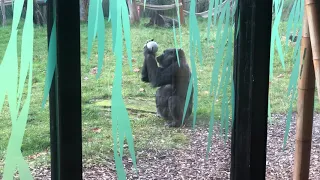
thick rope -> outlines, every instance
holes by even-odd
[[[197,16],[201,16],[203,18],[208,18],[208,15],[209,11],[208,13],[209,10],[205,11],[199,13],[195,13]],[[220,7],[218,8],[223,8],[224,6],[228,1],[229,4],[231,0],[227,0],[225,1],[219,5]],[[185,15],[187,15],[191,12],[185,10],[183,10]],[[213,8],[212,11],[212,16],[214,16],[214,12],[215,8]],[[231,8],[232,10],[232,7]]]
[[[150,10],[159,11],[168,10],[176,8],[176,5],[175,4],[167,5],[159,5],[145,4],[145,8]],[[144,3],[140,2],[137,2],[135,3],[139,6],[144,6]],[[179,3],[179,6],[182,6],[182,3]]]
[[[176,6],[175,4],[165,5],[159,5],[145,4],[145,8],[150,10],[159,11],[168,10],[176,8]],[[208,10],[203,12],[198,13],[194,13],[198,16],[201,16],[203,18],[208,18]],[[222,8],[223,8],[226,3],[229,3],[233,0],[227,0],[225,1],[219,5],[221,9]],[[136,2],[138,6],[144,6],[144,3],[137,1],[139,2]],[[191,12],[184,10],[183,10],[185,15],[187,15]],[[216,8],[213,8],[212,16],[214,16],[214,9]],[[230,8],[232,9],[235,4],[233,2],[233,6]],[[179,6],[182,6],[182,3],[179,3]]]

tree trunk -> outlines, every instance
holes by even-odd
[[[1,0],[1,7],[2,17],[3,15],[2,20],[2,25],[5,26],[6,24],[6,13],[5,9],[4,0]]]
[[[33,0],[33,20],[34,24],[43,26],[45,23],[44,18],[40,10],[40,8],[36,0]],[[26,10],[28,8],[27,4],[27,0],[24,0],[23,8]]]
[[[127,4],[129,9],[130,19],[130,23],[132,24],[138,22],[140,22],[140,18],[138,14],[137,7],[135,0],[132,1],[132,4],[131,1],[132,0],[127,0]]]
[[[42,14],[40,10],[40,9],[39,5],[38,5],[36,0],[33,0],[33,11],[34,9],[33,15],[34,21],[36,20],[35,24],[40,24],[42,26],[45,24],[43,15]]]
[[[88,20],[88,12],[89,4],[89,0],[81,0],[80,7],[80,13],[81,11],[80,15],[81,13],[80,17],[81,21],[83,21],[87,22]]]

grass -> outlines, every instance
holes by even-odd
[[[114,71],[115,60],[112,54],[111,43],[111,33],[110,24],[107,24],[106,33],[106,47],[103,70],[100,78],[96,79],[95,75],[90,73],[97,65],[97,43],[94,44],[91,58],[88,63],[86,59],[87,53],[87,28],[86,24],[81,24],[81,64],[83,120],[83,154],[86,161],[97,161],[105,159],[105,153],[112,160],[112,143],[110,109],[102,106],[97,106],[94,102],[97,100],[107,100],[111,98],[112,83]],[[35,27],[34,54],[34,74],[30,112],[23,143],[21,148],[23,155],[28,157],[30,164],[37,163],[46,164],[50,161],[48,153],[50,147],[49,128],[49,113],[48,102],[43,110],[41,107],[41,102],[43,97],[43,93],[47,60],[47,43],[46,28]],[[141,111],[130,111],[129,112],[133,133],[136,151],[147,148],[163,148],[165,149],[182,147],[189,142],[189,138],[179,129],[168,129],[163,126],[164,121],[157,118],[151,113],[145,113]],[[212,99],[208,94],[211,78],[211,74],[214,57],[212,57],[212,44],[207,44],[205,39],[207,22],[199,20],[199,24],[203,52],[204,62],[203,67],[197,62],[199,96],[199,104],[197,125],[207,125],[211,110],[211,103]],[[154,28],[145,28],[142,23],[138,25],[131,26],[132,51],[133,57],[133,69],[139,69],[142,65],[143,60],[142,47],[147,39],[153,38],[160,44],[159,52],[162,52],[165,48],[174,47],[173,33],[172,29]],[[154,104],[154,97],[155,89],[150,88],[150,85],[140,82],[140,72],[130,71],[125,51],[123,63],[124,68],[123,77],[123,96],[127,103],[133,102],[130,107],[141,106],[140,109],[147,109]],[[291,45],[285,57],[286,63],[286,70],[283,69],[277,55],[275,55],[274,78],[270,86],[271,105],[272,113],[286,113],[288,105],[286,93],[291,72],[292,64],[293,45]],[[0,111],[0,117],[1,121],[0,128],[0,169],[2,169],[4,157],[11,130],[11,121],[7,101],[1,113]],[[0,28],[0,58],[2,59],[10,36],[11,26]],[[189,53],[189,37],[188,26],[182,28],[182,46],[188,56]],[[220,109],[219,105],[216,105],[215,117],[219,118]],[[280,32],[285,35],[285,23],[281,25]],[[20,25],[19,34],[19,38],[18,48],[21,44],[21,33],[22,29]],[[316,110],[319,111],[319,105],[316,100]],[[211,35],[210,40],[214,42],[215,38]]]

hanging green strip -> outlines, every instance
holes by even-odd
[[[0,68],[0,73],[6,77],[6,80],[1,78],[1,83],[4,87],[0,92],[0,110],[2,108],[5,95],[7,93],[12,124],[12,129],[6,153],[4,170],[3,175],[3,179],[12,179],[17,169],[22,180],[29,180],[33,179],[30,170],[26,161],[25,161],[21,151],[21,147],[27,122],[31,98],[33,61],[33,39],[34,35],[33,28],[33,0],[28,0],[26,16],[23,28],[21,51],[21,60],[20,66],[18,65],[17,44],[17,29],[21,14],[24,1],[22,0],[14,0],[14,8],[12,28],[10,39],[2,62]],[[26,79],[28,79],[27,95],[21,108],[22,95]],[[20,67],[20,74],[18,77],[18,67]]]
[[[122,43],[123,37],[122,33],[125,28],[124,34],[128,58],[128,63],[132,71],[132,62],[131,45],[130,28],[129,15],[127,9],[126,1],[124,0],[118,1],[109,1],[109,21],[111,21],[112,29],[112,49],[116,56],[116,65],[113,85],[111,102],[112,102],[111,110],[112,124],[112,132],[114,147],[113,147],[118,179],[126,179],[126,175],[122,161],[124,140],[126,138],[135,168],[136,168],[136,159],[134,149],[134,145],[131,126],[128,113],[126,109],[124,101],[122,97],[122,66],[123,48]],[[105,45],[105,27],[101,0],[92,0],[89,5],[88,26],[88,59],[89,59],[91,52],[93,42],[97,33],[98,37],[98,75],[101,72]]]
[[[180,43],[180,47],[178,48],[177,43],[176,37],[175,24],[174,20],[172,20],[173,22],[173,30],[174,38],[174,42],[176,49],[176,54],[178,62],[179,68],[180,66],[180,61],[178,53],[178,50],[180,48],[182,47],[182,43],[181,30],[180,17],[179,8],[179,4],[178,0],[175,0],[175,4],[177,9],[177,14],[179,26]]]
[[[213,129],[215,121],[214,116],[214,107],[215,103],[218,98],[218,95],[222,93],[222,97],[220,125],[220,136],[224,131],[225,137],[225,143],[229,129],[229,102],[234,100],[234,90],[232,74],[232,54],[233,34],[234,19],[232,15],[231,17],[230,9],[236,10],[236,8],[232,8],[230,3],[226,1],[226,3],[220,12],[221,13],[218,19],[218,26],[216,36],[216,41],[213,46],[218,49],[214,50],[214,54],[217,54],[213,67],[212,74],[210,89],[210,94],[213,94],[212,109],[210,118],[208,140],[207,153],[206,157],[208,158],[212,143]],[[231,84],[231,99],[229,101],[227,87]],[[218,90],[219,69],[222,64],[222,71]],[[231,106],[232,114],[234,114],[234,102],[232,102]],[[237,7],[237,1],[232,5]],[[226,51],[226,55],[224,59],[223,57]],[[235,12],[232,13],[234,16]],[[233,116],[232,117],[232,123],[233,121]],[[223,26],[223,31],[221,30]],[[221,7],[221,5],[218,6]]]
[[[272,28],[271,42],[270,57],[270,80],[272,80],[273,76],[274,57],[275,49],[275,43],[273,42],[276,42],[277,50],[280,57],[280,60],[282,64],[283,68],[285,68],[284,57],[282,50],[281,42],[280,40],[279,33],[278,29],[279,29],[280,22],[283,8],[283,0],[274,0],[273,4],[274,4],[275,19]]]
[[[210,0],[209,4],[208,15],[207,31],[207,43],[209,43],[210,32],[212,21],[212,15],[213,7],[215,0]]]
[[[212,73],[212,75],[210,87],[210,95],[215,92],[216,94],[216,89],[215,91],[214,86],[218,81],[219,69],[223,59],[223,54],[226,42],[227,41],[224,41],[219,44],[220,41],[217,39],[220,39],[221,33],[222,22],[224,19],[227,12],[227,4],[222,10],[221,14],[219,17],[218,21],[218,25],[216,33],[216,41],[214,44],[215,49],[214,50],[214,56],[212,57],[216,57],[214,63]],[[222,31],[226,34],[228,33],[226,31]]]
[[[290,100],[289,99],[290,105],[288,111],[286,123],[286,128],[284,140],[284,146],[286,143],[287,138],[292,116],[292,103],[296,98],[295,93],[296,95],[297,78],[299,77],[295,74],[298,73],[299,64],[300,52],[298,52],[300,48],[302,26],[302,22],[304,11],[304,0],[296,0],[293,2],[293,6],[290,12],[287,26],[286,35],[286,42],[284,48],[284,53],[283,52],[278,30],[279,28],[282,12],[283,14],[283,8],[284,0],[273,0],[274,8],[275,18],[272,30],[271,44],[270,55],[270,82],[272,81],[273,75],[274,57],[275,49],[275,45],[277,46],[277,50],[279,55],[282,66],[285,70],[284,54],[289,52],[287,50],[289,37],[291,34],[294,40],[295,35],[298,30],[298,35],[296,45],[294,51],[294,66],[291,75],[288,91]],[[268,111],[269,121],[271,120],[271,116],[270,95],[269,97]]]
[[[96,78],[100,77],[102,68],[104,55],[105,39],[105,25],[103,12],[102,5],[102,0],[93,0],[89,2],[89,6],[88,25],[88,53],[87,60],[89,61],[91,54],[93,41],[98,34],[98,68],[96,76]]]
[[[44,108],[46,102],[48,97],[52,82],[54,73],[56,68],[57,58],[57,54],[56,35],[56,10],[55,1],[53,1],[53,24],[50,37],[48,52],[48,57],[46,73],[45,83],[43,100],[42,101],[42,108]]]
[[[182,46],[182,39],[181,26],[180,21],[181,23],[180,11],[180,7],[179,0],[175,0],[175,4],[177,9],[177,14],[179,25],[179,29],[180,43],[180,49]],[[176,43],[176,40],[175,41]]]
[[[190,46],[189,44],[190,53],[191,69],[192,73],[188,88],[184,111],[183,119],[182,123],[184,123],[184,120],[187,108],[186,108],[190,100],[190,96],[192,89],[192,85],[193,87],[193,94],[194,92],[193,99],[193,109],[194,113],[193,120],[193,129],[195,126],[197,114],[198,100],[198,86],[197,75],[195,57],[194,59],[196,49],[198,48],[198,53],[200,61],[200,64],[202,64],[202,54],[199,30],[197,21],[195,13],[195,0],[191,0],[190,6],[189,23],[189,40]]]
[[[294,63],[293,69],[292,71],[288,88],[288,92],[287,96],[291,99],[289,99],[290,104],[287,115],[286,122],[286,128],[284,138],[283,149],[287,143],[287,139],[291,122],[292,118],[292,105],[294,101],[297,97],[297,83],[299,75],[300,54],[300,47],[302,36],[302,24],[304,12],[304,0],[296,0],[295,3],[297,7],[293,7],[291,10],[290,15],[293,11],[294,16],[295,17],[291,18],[296,20],[293,20],[293,27],[294,33],[293,31],[294,35],[296,30],[294,27],[297,27],[298,33],[298,35],[296,43],[294,50],[294,59],[293,57]],[[290,32],[291,24],[289,24],[287,30],[287,34],[289,30]]]
[[[286,128],[284,137],[284,141],[283,148],[284,148],[286,144],[290,126],[292,118],[292,105],[294,100],[296,100],[297,96],[297,83],[299,75],[300,56],[300,45],[302,37],[302,30],[301,28],[298,35],[297,44],[294,53],[294,60],[295,60],[293,68],[290,79],[287,95],[290,99],[290,106],[288,110],[286,122]],[[302,23],[302,19],[303,19],[302,17],[301,21]]]
[[[110,5],[110,7],[115,7],[116,11],[114,11],[111,15],[112,28],[115,25],[117,30],[115,40],[115,46],[116,64],[114,80],[113,85],[111,102],[112,102],[111,110],[112,122],[112,132],[114,144],[114,154],[116,165],[117,173],[119,179],[126,179],[124,168],[122,161],[124,138],[126,137],[129,149],[135,169],[136,167],[136,161],[132,131],[131,127],[128,113],[126,109],[124,101],[122,97],[122,64],[123,50],[122,41],[123,37],[122,34],[123,30],[122,26],[128,28],[126,32],[130,32],[130,28],[128,16],[127,11],[126,0],[119,1],[113,1]],[[127,51],[131,51],[131,48],[128,44],[130,44],[130,37],[124,36],[127,43]],[[118,150],[120,148],[120,155],[119,157]],[[119,139],[119,147],[118,144],[118,137]],[[116,33],[113,30],[112,33]]]

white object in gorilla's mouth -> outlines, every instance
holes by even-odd
[[[149,41],[151,42],[147,42],[146,46],[148,46],[146,47],[154,53],[156,53],[158,50],[158,44],[154,41]]]

